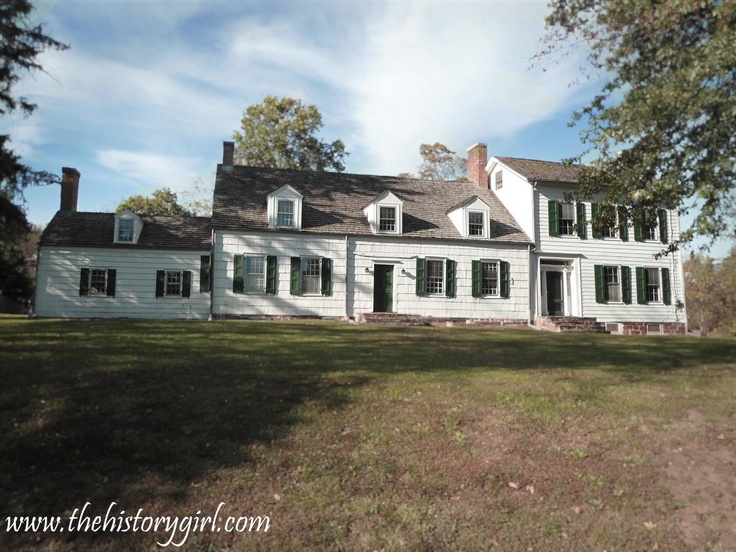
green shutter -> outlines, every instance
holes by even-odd
[[[594,265],[595,287],[595,297],[597,303],[606,303],[607,297],[606,297],[605,274],[604,267],[601,265]]]
[[[622,299],[625,304],[631,304],[632,300],[631,277],[631,272],[630,267],[626,266],[622,266],[621,269],[622,295]]]
[[[416,295],[423,296],[427,295],[427,264],[426,259],[422,258],[417,258],[416,269]]]
[[[645,268],[641,267],[636,267],[636,275],[637,297],[637,304],[647,304],[646,281],[646,272]]]
[[[661,277],[662,291],[663,303],[666,305],[671,305],[671,292],[670,269],[668,268],[661,268]]]
[[[232,288],[234,293],[244,293],[244,255],[235,255],[234,258],[233,286]]]
[[[106,292],[107,296],[111,297],[115,297],[116,287],[116,269],[107,269],[107,287]]]
[[[202,255],[200,259],[200,293],[206,293],[211,291],[210,283],[211,275],[211,259],[210,255]]]
[[[85,296],[89,294],[89,286],[90,268],[84,268],[80,270],[79,296]]]
[[[453,260],[447,259],[445,263],[446,267],[446,279],[445,294],[447,297],[454,298],[456,295],[456,267],[457,263]]]
[[[667,211],[663,209],[658,209],[658,222],[660,241],[664,244],[668,243]]]
[[[500,277],[500,296],[503,298],[510,298],[510,286],[511,282],[510,273],[510,263],[506,261],[499,261]]]
[[[332,291],[332,280],[331,276],[332,268],[332,262],[330,258],[322,258],[321,275],[321,294],[325,296],[331,295]]]
[[[586,207],[585,203],[581,202],[577,202],[576,206],[577,218],[577,234],[580,239],[587,239],[587,224]]]
[[[164,297],[165,286],[166,276],[166,272],[162,270],[156,271],[156,288],[155,295],[157,298]]]
[[[549,221],[548,219],[549,235],[552,236],[559,236],[559,222],[560,206],[559,202],[549,200],[548,203],[548,213]]]
[[[191,285],[192,275],[191,271],[183,271],[182,276],[182,298],[189,298],[191,295]]]
[[[622,241],[628,241],[628,218],[627,209],[623,206],[618,206],[619,230],[619,236]]]
[[[266,261],[266,293],[275,295],[277,290],[277,256],[267,256]]]
[[[472,260],[472,297],[482,297],[482,261],[478,260]]]
[[[644,220],[644,211],[639,211],[634,214],[634,237],[635,241],[640,242],[645,241]]]
[[[291,257],[290,280],[290,291],[291,295],[299,295],[301,292],[301,257]]]
[[[592,231],[592,235],[594,239],[603,239],[603,228],[601,224],[596,219],[600,210],[600,203],[592,203],[591,207]]]

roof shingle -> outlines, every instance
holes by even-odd
[[[496,159],[530,181],[540,181],[570,183],[577,183],[580,172],[586,167],[584,165],[570,164],[556,162],[497,156]]]

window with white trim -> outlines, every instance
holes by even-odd
[[[573,203],[564,202],[560,204],[559,233],[561,235],[574,235],[575,231],[575,208]]]
[[[244,292],[263,292],[265,289],[265,257],[261,256],[246,256],[244,266]]]
[[[468,236],[485,236],[484,214],[483,212],[475,211],[468,211]]]
[[[122,219],[118,219],[118,227],[117,242],[124,242],[134,242],[135,222],[133,219]]]
[[[321,258],[308,258],[306,257],[301,259],[302,292],[306,294],[320,294],[321,274]]]
[[[325,257],[291,257],[290,293],[293,295],[315,295],[332,296],[332,259]]]
[[[601,208],[607,211],[606,216],[607,224],[602,228],[603,238],[618,238],[618,233],[617,210],[615,206],[611,205],[608,205]]]
[[[644,211],[642,215],[643,225],[643,230],[644,236],[646,240],[657,240],[657,225],[658,221],[657,214],[648,211]]]
[[[647,302],[661,302],[660,279],[660,270],[657,268],[646,268],[646,298]]]
[[[503,172],[502,170],[498,170],[495,175],[495,186],[496,190],[498,190],[502,189],[503,185]]]
[[[114,297],[116,284],[116,269],[92,268],[82,268],[80,273],[79,292],[80,296]]]
[[[495,296],[499,295],[499,265],[498,261],[481,261],[481,293],[485,296]]]
[[[437,260],[427,259],[427,293],[430,295],[440,295],[444,294],[445,272],[443,260]]]
[[[379,232],[385,232],[396,233],[396,212],[397,208],[393,206],[379,206]]]
[[[157,298],[174,297],[178,297],[189,298],[191,293],[192,275],[192,271],[170,270],[158,270],[156,273],[156,290],[155,295]]]
[[[294,228],[294,200],[278,199],[277,202],[277,212],[276,223],[277,227]]]
[[[172,295],[180,296],[182,289],[182,273],[179,271],[166,271],[166,275],[165,296],[174,296]]]
[[[604,277],[606,292],[606,298],[608,302],[621,302],[621,284],[619,270],[619,266],[604,266]]]

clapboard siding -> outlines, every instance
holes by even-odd
[[[461,243],[424,240],[403,241],[399,238],[392,239],[348,238],[337,239],[312,235],[275,235],[219,233],[215,235],[215,287],[214,306],[216,315],[235,316],[295,316],[350,317],[373,311],[374,264],[394,264],[394,312],[445,318],[529,319],[528,249],[518,245],[486,247]],[[291,256],[319,256],[332,258],[332,294],[328,296],[293,296],[290,292],[290,260]],[[277,256],[277,294],[255,293],[233,293],[234,255]],[[421,297],[416,294],[416,257],[446,258],[457,262],[456,297]],[[510,298],[472,298],[472,259],[503,260],[510,263]]]
[[[208,255],[208,251],[194,252],[150,250],[137,250],[69,248],[63,249],[43,247],[39,256],[35,305],[35,312],[38,316],[51,317],[103,317],[158,318],[187,318],[206,319],[209,315],[210,293],[200,293],[200,255]],[[80,274],[82,268],[116,269],[116,296],[79,296]],[[156,270],[192,271],[191,298],[172,297],[156,298]]]
[[[587,222],[587,239],[581,239],[577,235],[554,237],[549,235],[548,201],[564,201],[564,193],[570,191],[569,187],[545,185],[538,188],[536,207],[538,214],[537,240],[538,246],[536,253],[537,257],[568,255],[579,260],[578,264],[582,299],[582,315],[594,317],[603,322],[628,321],[655,322],[685,322],[685,311],[675,305],[685,303],[681,255],[679,251],[655,258],[667,246],[658,240],[639,242],[634,240],[633,222],[629,221],[628,242],[617,238],[593,238],[591,220],[592,212],[591,202],[585,202]],[[600,304],[595,301],[594,265],[629,266],[632,273],[632,304]],[[670,269],[672,305],[654,304],[636,305],[636,283],[634,274],[636,267],[665,268]],[[678,211],[668,210],[667,217],[668,241],[673,241],[679,236],[680,230]]]

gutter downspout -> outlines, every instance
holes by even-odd
[[[346,321],[349,321],[349,290],[348,288],[350,280],[349,277],[350,268],[349,257],[349,237],[347,234],[345,237],[345,261],[346,265],[345,272],[345,306],[344,316]]]
[[[214,257],[216,234],[216,232],[213,227],[212,232],[212,240],[210,254],[210,268],[209,273],[210,283],[209,287],[210,291],[210,311],[208,320],[211,321],[214,319],[214,295],[215,291],[214,286],[214,264],[215,266]],[[200,284],[201,287],[201,281]]]

